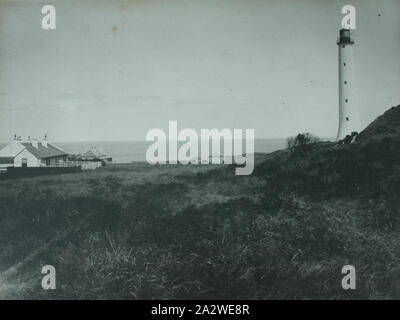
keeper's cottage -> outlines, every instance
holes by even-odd
[[[13,141],[7,146],[0,150],[0,170],[9,167],[31,167],[58,166],[67,161],[68,154],[58,146],[48,141],[46,136],[42,139],[31,139],[29,136],[27,140],[23,141],[20,136],[15,135]]]

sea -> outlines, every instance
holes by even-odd
[[[54,144],[58,146],[70,154],[82,154],[93,147],[100,148],[108,155],[113,158],[113,162],[129,163],[130,162],[142,162],[146,161],[146,149],[154,142],[138,141],[98,141],[94,142],[54,142]],[[282,138],[267,138],[265,139],[255,139],[254,144],[254,149],[256,153],[269,153],[280,149],[284,149],[286,144],[286,139]],[[8,144],[0,143],[0,149]],[[243,152],[245,150],[244,143],[243,144]]]

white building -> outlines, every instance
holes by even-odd
[[[337,43],[339,52],[339,124],[337,136],[337,140],[341,140],[347,136],[352,134],[352,132],[360,132],[360,123],[358,109],[358,99],[356,91],[356,81],[354,57],[354,41],[351,37],[350,30],[346,29],[340,29],[340,37]]]
[[[30,167],[53,166],[59,165],[65,162],[68,154],[64,150],[49,142],[47,138],[41,139],[29,139],[24,141],[19,137],[15,136],[13,141],[8,145],[0,150],[0,170],[9,167]]]

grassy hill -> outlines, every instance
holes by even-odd
[[[149,299],[384,299],[400,298],[400,226],[399,222],[400,158],[400,105],[389,110],[364,130],[352,144],[340,145],[328,142],[314,143],[304,152],[284,150],[260,157],[252,176],[234,176],[234,166],[166,166],[134,165],[112,166],[81,174],[0,181],[0,298]],[[41,267],[46,264],[54,265],[57,271],[57,289],[50,291],[41,290]],[[347,264],[355,265],[357,274],[357,290],[344,291],[341,287],[341,268]]]

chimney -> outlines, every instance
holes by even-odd
[[[38,140],[36,139],[32,139],[32,141],[31,142],[33,147],[38,148]]]
[[[48,142],[47,138],[47,134],[45,134],[44,137],[41,142],[43,143],[41,144],[45,147],[47,147]]]

